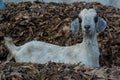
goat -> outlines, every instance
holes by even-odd
[[[11,54],[11,55],[8,56],[7,61],[11,60],[14,56],[16,62],[25,62],[36,63],[40,63],[42,64],[47,63],[51,61],[52,62],[60,63],[71,64],[76,64],[80,63],[86,65],[84,66],[93,67],[99,67],[99,51],[98,44],[96,36],[96,29],[98,32],[102,32],[105,29],[106,25],[106,21],[102,18],[98,16],[97,17],[97,13],[95,9],[83,9],[79,14],[78,18],[77,18],[71,22],[71,29],[72,33],[77,34],[78,31],[81,26],[83,34],[83,39],[82,43],[73,45],[71,46],[62,46],[54,45],[52,44],[39,41],[32,41],[28,42],[21,46],[15,46],[15,45],[12,40],[12,38],[8,37],[4,37],[6,47],[7,47]]]

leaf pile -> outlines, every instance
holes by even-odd
[[[70,4],[58,3],[60,4],[54,3],[45,3],[37,2],[35,3],[26,2],[22,3],[17,3],[19,4],[10,3],[6,4],[7,8],[6,10],[2,11],[0,11],[0,36],[11,36],[13,39],[15,44],[17,45],[21,45],[29,41],[33,40],[37,40],[62,46],[68,46],[76,44],[81,42],[82,40],[82,36],[81,29],[78,34],[74,35],[71,32],[69,28],[71,21],[75,19],[80,11],[81,10],[85,8],[93,8],[97,9],[98,13],[98,15],[102,16],[107,22],[107,27],[105,31],[101,33],[97,33],[100,51],[101,52],[100,61],[101,66],[108,66],[106,67],[102,67],[99,69],[90,69],[75,65],[70,65],[51,63],[43,65],[31,64],[22,64],[14,63],[2,64],[0,69],[0,78],[4,79],[21,80],[25,79],[28,80],[32,79],[36,80],[40,79],[45,80],[43,79],[57,80],[55,79],[62,80],[80,80],[78,79],[86,80],[91,79],[89,80],[96,79],[110,79],[117,80],[118,76],[116,75],[120,75],[120,9],[101,5],[102,4],[96,3],[87,3],[83,2]],[[0,40],[0,56],[1,64],[4,61],[9,53],[7,49],[6,49],[4,45],[4,41]],[[74,70],[75,66],[78,70],[79,71]],[[66,69],[66,67],[68,67],[71,69]],[[111,68],[106,68],[108,67],[113,67]],[[63,70],[67,71],[69,72],[63,72],[65,71]]]
[[[0,65],[0,79],[3,80],[119,80],[120,78],[120,68],[119,68],[115,66],[111,68],[104,67],[93,69],[87,68],[81,65],[69,65],[57,63],[40,64],[23,63],[19,63],[11,62],[9,63]]]

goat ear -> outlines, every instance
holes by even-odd
[[[97,25],[96,28],[98,32],[100,32],[104,31],[105,27],[106,29],[107,24],[105,20],[101,17],[98,17],[98,22],[95,24]]]
[[[77,34],[79,30],[79,19],[77,17],[76,19],[72,21],[71,25],[71,29],[73,34]]]
[[[0,0],[0,10],[4,10],[5,8],[4,0]]]

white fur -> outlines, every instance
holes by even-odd
[[[71,64],[75,64],[79,63],[84,64],[87,66],[94,67],[99,67],[99,52],[97,40],[95,32],[96,32],[95,27],[95,23],[93,21],[93,17],[96,16],[97,13],[96,12],[94,9],[89,9],[91,10],[83,9],[80,14],[78,15],[82,17],[82,22],[81,24],[83,32],[83,39],[82,43],[71,46],[66,47],[64,46],[59,46],[43,42],[39,41],[32,41],[25,44],[21,46],[15,46],[13,43],[11,38],[7,37],[3,38],[5,39],[5,44],[9,50],[11,54],[10,57],[7,58],[8,61],[12,59],[12,57],[14,57],[16,62],[25,62],[38,63],[45,64],[43,63],[48,63],[49,61],[53,62],[62,63]],[[89,34],[85,33],[84,24],[89,24],[93,27],[90,28],[90,32]]]

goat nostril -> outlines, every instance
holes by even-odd
[[[87,31],[90,27],[90,25],[85,25],[85,29],[87,29]]]

